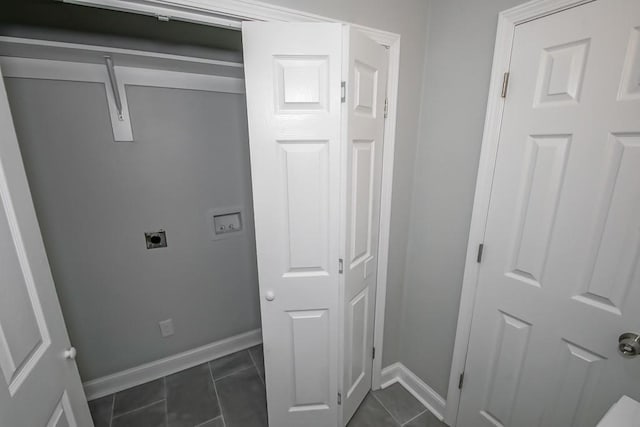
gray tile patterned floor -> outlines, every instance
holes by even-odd
[[[347,427],[446,427],[446,425],[437,418],[399,383],[394,383],[386,388],[370,392],[358,409],[349,423]]]
[[[267,427],[267,419],[262,346],[257,346],[177,373],[172,375],[88,402],[96,427]],[[369,393],[347,427],[445,427],[428,410],[399,384],[393,384],[385,389]]]

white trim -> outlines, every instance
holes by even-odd
[[[257,345],[262,342],[261,329],[255,330],[237,335],[203,346],[145,364],[110,375],[86,382],[83,385],[88,401],[101,397],[139,385],[201,364]]]
[[[229,77],[181,72],[129,67],[115,67],[119,79],[126,85],[182,89],[216,92],[241,94],[245,93],[244,83],[243,79]]]
[[[389,257],[391,218],[392,204],[393,176],[395,153],[398,93],[400,66],[400,38],[389,45],[389,63],[387,87],[388,112],[385,123],[383,153],[383,158],[380,206],[380,219],[378,257],[377,285],[374,321],[374,346],[376,350],[376,357],[373,361],[372,389],[377,389],[381,386],[384,328],[387,288]]]
[[[496,40],[482,144],[465,265],[457,328],[448,389],[445,419],[447,424],[455,427],[460,399],[460,391],[458,387],[459,376],[465,369],[478,277],[479,265],[476,259],[476,252],[479,244],[483,242],[488,212],[502,118],[504,100],[500,95],[504,72],[508,72],[511,59],[512,43],[516,26],[560,11],[593,1],[595,0],[535,0],[499,13]]]
[[[439,420],[443,421],[446,405],[445,399],[425,383],[416,375],[400,362],[397,362],[383,369],[382,374],[382,388],[385,388],[395,383],[399,383],[427,408],[430,412],[434,414]]]
[[[133,139],[127,100],[123,82],[118,80],[118,89],[122,103],[122,115],[119,114],[111,87],[106,67],[95,64],[77,63],[62,61],[12,57],[0,57],[0,64],[3,68],[5,77],[67,81],[73,81],[99,83],[104,85],[112,128],[114,141],[132,141]]]
[[[215,0],[205,1],[191,0],[169,1],[164,0],[156,1],[143,0],[132,2],[128,0],[63,0],[63,2],[136,13],[158,17],[164,20],[172,19],[221,27],[236,29],[241,28],[241,22],[246,20],[275,21],[326,22],[322,19],[317,19],[315,15],[301,12],[291,14],[289,9],[248,0]]]
[[[130,85],[184,89],[240,94],[244,93],[244,83],[243,79],[211,75],[133,67],[114,66],[117,77],[117,87],[122,103],[122,116],[118,113],[106,66],[92,63],[61,61],[46,59],[23,58],[0,56],[0,63],[5,77],[88,82],[104,84],[114,137],[114,141],[133,141],[133,135],[125,86]]]
[[[400,35],[385,31],[346,22],[297,10],[282,7],[254,0],[72,0],[62,0],[63,2],[116,10],[180,20],[196,23],[236,29],[240,29],[242,21],[320,22],[335,22],[349,24],[379,43],[389,47],[389,69],[387,87],[387,96],[389,104],[389,112],[385,124],[385,137],[384,146],[378,259],[378,282],[376,294],[376,301],[374,341],[377,356],[373,364],[372,389],[380,388],[382,364],[384,323],[390,237],[393,176],[396,133],[400,56]]]
[[[381,44],[390,45],[401,37],[397,34],[372,28],[298,10],[292,9],[254,0],[139,0],[135,1],[127,0],[62,0],[63,2],[136,13],[153,16],[209,25],[235,29],[240,29],[243,21],[315,22],[334,22],[348,24],[362,31]]]
[[[119,86],[129,85],[184,89],[241,94],[245,92],[244,79],[214,75],[123,66],[115,66],[114,68],[117,74]],[[0,63],[5,77],[92,82],[105,83],[109,82],[105,65],[79,62],[60,61],[49,59],[41,59],[0,56]]]
[[[1,56],[0,59],[0,65],[2,66],[4,77],[12,77],[34,79],[43,79],[73,81],[94,82],[105,83],[106,67],[95,64],[81,63],[69,63],[65,61],[44,60],[27,58]]]
[[[236,68],[243,68],[243,64],[239,62],[228,61],[197,57],[179,55],[148,51],[96,45],[73,43],[31,38],[4,36],[0,36],[0,43],[4,47],[15,49],[19,49],[23,53],[27,51],[32,52],[37,56],[43,55],[43,52],[66,52],[71,56],[75,51],[75,55],[82,55],[87,56],[91,54],[96,58],[100,59],[106,54],[113,56],[146,58],[154,61],[158,60],[188,64],[198,64],[212,66],[218,66]]]

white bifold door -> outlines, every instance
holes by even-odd
[[[250,23],[243,24],[243,38],[256,235],[266,373],[267,399],[270,425],[281,427],[333,427],[346,424],[371,387],[374,311],[376,290],[380,193],[387,66],[387,50],[350,27],[339,24],[269,23]]]
[[[640,401],[640,358],[621,353],[618,338],[626,332],[640,335],[640,1],[636,0],[598,0],[516,26],[513,42],[509,84],[502,123],[476,299],[458,421],[459,427],[504,426],[593,427],[614,402],[625,394]]]
[[[41,236],[22,161],[3,80],[0,69],[0,311],[0,427],[78,427],[93,426],[75,361],[75,351],[71,349]]]

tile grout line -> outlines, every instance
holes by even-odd
[[[391,417],[400,427],[403,425],[401,422],[396,419],[393,415],[380,400],[380,399],[377,398],[373,392],[371,394],[374,398],[383,408]]]
[[[129,411],[116,415],[113,416],[112,419],[119,418],[123,416],[128,415],[141,410],[146,409],[161,402],[165,402],[165,408],[166,406],[166,399],[163,398],[145,405]]]
[[[265,386],[266,388],[266,383],[264,379],[260,375],[260,371],[258,366],[257,365],[256,361],[253,356],[250,350],[248,349],[247,349],[250,359],[251,359],[260,379]]]
[[[164,402],[165,402],[164,406],[165,412],[165,424],[167,427],[169,426],[168,415],[168,391],[166,381],[167,376],[163,377],[164,393],[165,397]]]
[[[221,377],[217,378],[214,379],[212,374],[212,379],[214,382],[217,381],[221,380],[238,373],[255,367],[255,365],[251,365],[253,366],[249,366],[242,368],[238,369],[227,374]]]
[[[419,417],[428,411],[428,409],[426,408],[418,414],[412,418],[406,421],[405,423],[401,424],[401,427],[406,425],[412,421]]]
[[[109,427],[113,427],[112,426],[114,415],[115,403],[116,393],[113,393],[112,398],[112,402],[110,415],[109,422]]]
[[[224,427],[226,427],[226,423],[223,412],[222,403],[217,388],[216,382],[240,372],[244,371],[253,367],[256,371],[262,382],[265,383],[264,379],[258,374],[260,373],[255,357],[249,349],[246,349],[253,366],[245,367],[234,371],[217,379],[214,379],[212,361],[206,362],[214,390],[215,396],[220,408],[220,415],[198,424],[193,427],[201,427],[220,418]],[[167,377],[162,377],[164,398],[155,401],[137,408],[115,415],[115,405],[116,393],[112,393],[112,400],[111,404],[109,422],[108,426],[112,427],[115,419],[143,410],[159,403],[164,402],[165,421],[165,426],[169,427],[168,412],[168,398]],[[424,414],[430,410],[426,407],[416,415],[404,422],[399,421],[384,404],[381,399],[376,396],[372,390],[371,395],[381,406],[397,424],[400,427],[404,427]]]
[[[223,422],[224,424],[224,420],[222,418],[222,415],[220,415],[218,416],[213,418],[205,421],[193,427],[200,427],[204,426],[212,421],[214,421],[219,418],[222,419]]]
[[[210,362],[206,362],[209,369],[210,377],[211,380],[213,384],[214,390],[219,407],[220,411],[220,416],[222,420],[223,424],[223,427],[226,427],[226,421],[225,421],[223,412],[222,403],[217,390],[216,381],[214,378],[213,373],[212,367]]]
[[[223,406],[217,388],[216,382],[224,379],[240,372],[253,368],[256,372],[262,383],[265,384],[264,379],[260,376],[260,372],[255,358],[248,349],[244,349],[248,354],[251,364],[248,366],[237,369],[219,378],[214,378],[212,361],[206,362],[218,404],[220,408],[220,413],[219,417],[215,417],[195,426],[196,427],[200,426],[220,418],[224,426],[226,427],[226,422],[222,407]],[[169,427],[168,412],[168,400],[167,377],[162,377],[164,397],[144,405],[116,415],[115,412],[115,401],[117,393],[113,393],[110,411],[109,423],[108,426],[113,427],[114,420],[143,410],[158,404],[164,401],[165,425]]]

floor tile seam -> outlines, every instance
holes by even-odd
[[[224,424],[224,421],[222,417],[222,415],[218,415],[220,416],[217,416],[208,420],[204,421],[201,423],[194,426],[195,427],[201,427],[208,423],[217,419],[220,418],[223,422]]]
[[[252,354],[252,353],[248,348],[247,351],[252,362],[252,363],[257,370],[258,368],[256,362]]]
[[[161,398],[163,399],[160,399],[145,405],[128,411],[120,414],[114,415],[113,415],[112,419],[119,418],[123,416],[128,415],[132,413],[137,412],[141,410],[146,409],[152,406],[162,402],[166,402],[166,398]],[[166,403],[165,406],[166,408]]]
[[[223,424],[223,427],[226,427],[226,422],[224,416],[222,405],[222,402],[219,395],[216,384],[216,380],[214,379],[212,365],[211,367],[211,362],[207,362],[207,365],[209,369],[210,378],[212,382],[214,389],[220,412],[220,416],[222,420]]]
[[[169,425],[168,414],[168,397],[167,380],[167,376],[163,377],[164,392],[165,396],[164,400],[165,418],[165,423],[166,427],[170,426]]]
[[[115,394],[116,393],[112,394],[112,401],[110,414],[109,421],[109,427],[112,427],[113,420],[114,416],[115,402]]]
[[[214,382],[222,380],[240,372],[242,372],[249,369],[254,368],[257,370],[254,365],[250,366],[249,366],[238,369],[223,376],[217,379],[213,377],[213,373],[212,376],[212,378]]]
[[[266,386],[265,380],[260,375],[260,370],[255,359],[252,354],[251,351],[247,350],[255,368],[262,383]]]
[[[429,411],[428,410],[426,407],[425,409],[415,416],[407,421],[405,423],[401,424],[401,427],[406,425],[414,420]]]
[[[382,402],[374,393],[371,393],[371,394],[374,398],[383,408],[390,416],[399,426],[402,426],[402,423],[398,420],[395,417],[391,412]]]

